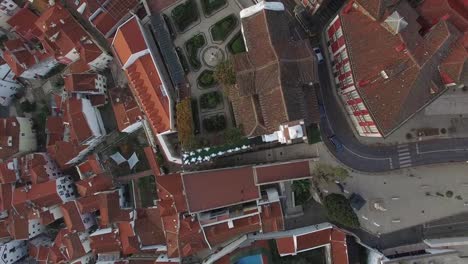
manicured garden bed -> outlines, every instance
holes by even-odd
[[[199,18],[197,7],[195,0],[188,0],[188,1],[177,6],[172,10],[171,15],[178,30],[182,32],[186,30],[192,23],[196,22]]]
[[[204,14],[208,16],[212,15],[214,13],[220,9],[221,9],[221,7],[225,6],[227,2],[226,0],[201,0],[201,3]]]
[[[218,91],[214,91],[212,92],[206,93],[201,95],[199,99],[200,103],[200,107],[203,109],[213,109],[217,108],[217,106],[223,102],[222,94]]]
[[[229,42],[228,47],[229,51],[233,54],[241,53],[246,51],[245,45],[241,32],[240,32]]]
[[[224,41],[235,28],[237,24],[237,18],[232,14],[215,23],[210,30],[210,31],[213,41]]]
[[[217,83],[213,76],[214,72],[210,70],[206,70],[202,72],[197,79],[198,84],[200,87],[201,88],[209,88],[213,87]]]
[[[206,41],[204,35],[202,34],[198,34],[190,39],[185,43],[185,47],[189,58],[189,62],[192,67],[196,70],[197,70],[201,67],[201,63],[198,55],[199,51],[202,47],[206,45]]]
[[[216,115],[203,119],[203,126],[206,131],[211,132],[216,132],[224,130],[226,127],[226,120],[224,115]]]

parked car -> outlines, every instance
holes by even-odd
[[[321,52],[320,48],[317,47],[313,49],[316,55],[318,62],[319,63],[323,63],[324,59],[323,54]]]
[[[338,152],[342,152],[344,149],[344,147],[340,140],[338,139],[336,135],[333,135],[329,137],[329,139],[334,146],[336,151]]]

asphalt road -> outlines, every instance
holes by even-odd
[[[393,145],[369,146],[362,143],[356,138],[344,112],[344,107],[340,102],[334,85],[330,85],[333,77],[329,73],[330,68],[326,46],[322,38],[321,44],[324,57],[327,61],[319,65],[319,76],[320,82],[319,101],[324,106],[325,114],[321,119],[320,126],[323,140],[327,146],[337,159],[350,168],[364,172],[383,172],[403,168],[440,163],[461,162],[468,160],[468,138],[464,138],[442,139],[409,143],[398,145]],[[328,139],[332,135],[336,135],[345,148],[340,152],[336,152],[334,147]]]

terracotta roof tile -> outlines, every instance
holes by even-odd
[[[33,13],[29,8],[25,7],[20,9],[17,13],[10,18],[7,22],[19,35],[28,40],[39,37],[41,33],[39,29],[35,25],[35,23],[38,18],[38,16]]]
[[[71,74],[67,75],[64,77],[64,81],[65,85],[64,86],[66,91],[70,93],[75,92],[98,92],[98,90],[96,86],[96,79],[97,79],[99,75],[95,73],[84,73],[82,74]]]
[[[116,87],[109,90],[109,94],[112,105],[114,111],[114,115],[116,120],[119,131],[123,131],[125,129],[129,126],[140,120],[142,113],[131,92],[128,87],[119,88],[121,87]]]
[[[209,226],[204,228],[206,237],[209,242],[211,246],[219,245],[222,243],[242,235],[258,231],[261,229],[261,221],[259,215],[255,215],[247,217],[233,220],[232,222],[233,226],[232,228],[229,227],[227,222]]]
[[[331,240],[331,236],[332,230],[331,228],[314,232],[298,236],[297,237],[297,251],[300,251],[317,247],[329,244]]]
[[[185,191],[190,212],[196,212],[228,206],[254,200],[259,198],[259,190],[254,181],[253,169],[249,167],[234,168],[186,173],[182,176]]]
[[[159,245],[164,245],[166,240],[163,229],[159,208],[155,207],[151,208],[137,209],[137,216],[134,227],[135,233],[139,238],[142,246]]]
[[[276,243],[279,255],[291,255],[296,253],[296,251],[294,241],[294,237],[283,237],[285,238],[280,238],[276,239]]]
[[[76,231],[78,232],[82,232],[86,231],[86,227],[84,225],[83,221],[82,221],[80,212],[79,212],[76,204],[75,201],[71,201],[61,205],[61,210],[63,214],[65,223],[69,231],[72,232]]]
[[[448,20],[456,26],[460,31],[464,32],[468,30],[468,11],[466,8],[466,1],[462,0],[426,0],[417,7],[418,12],[431,24],[438,21],[446,15],[450,15],[449,16]]]
[[[311,123],[309,116],[318,110],[307,108],[303,90],[305,85],[316,81],[317,72],[314,54],[309,44],[305,41],[290,41],[291,34],[289,30],[284,12],[263,10],[242,20],[243,32],[249,52],[234,55],[234,68],[236,72],[237,85],[232,90],[230,96],[233,106],[234,113],[237,123],[242,125],[247,136],[256,136],[277,131],[280,124],[290,121],[305,119],[306,123]]]
[[[262,205],[262,211],[260,215],[261,217],[262,227],[262,231],[266,233],[271,232],[275,232],[284,230],[284,221],[282,209],[281,204],[280,202],[276,202],[271,204]]]
[[[275,182],[295,179],[300,178],[311,177],[311,168],[308,160],[305,161],[289,162],[288,163],[272,164],[261,166],[254,166],[257,184],[263,184]]]
[[[79,181],[75,183],[77,187],[77,190],[81,197],[82,196],[88,196],[94,194],[94,193],[104,191],[113,188],[113,182],[111,177],[106,174],[102,173],[98,175],[97,176],[82,180]]]
[[[124,65],[127,61],[131,55],[141,51],[147,49],[146,44],[138,23],[138,18],[133,17],[124,23],[126,24],[121,25],[114,38],[113,43],[114,48],[119,59],[121,64]]]

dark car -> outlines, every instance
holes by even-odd
[[[334,146],[336,151],[338,152],[342,152],[344,149],[344,147],[340,140],[338,139],[336,135],[333,135],[329,137],[329,139]]]

